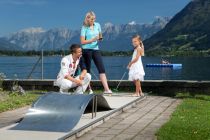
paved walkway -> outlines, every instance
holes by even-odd
[[[98,140],[121,140],[125,139],[142,140],[151,140],[156,139],[155,134],[158,129],[165,123],[169,120],[171,114],[175,109],[182,101],[177,99],[167,97],[155,96],[149,96],[131,109],[126,110],[121,114],[110,119],[104,123],[98,126],[87,133],[81,136],[78,140],[89,140],[93,139]],[[25,107],[16,110],[0,113],[0,128],[6,126],[10,125],[16,122],[21,118],[22,118],[27,111],[29,107]]]
[[[134,107],[117,116],[114,117],[103,124],[98,126],[92,130],[77,139],[80,140],[118,140],[128,139],[139,140],[151,140],[156,139],[155,134],[158,129],[165,123],[169,120],[170,116],[177,106],[178,105],[180,104],[181,100],[179,100],[167,97],[153,96],[148,96],[145,100],[141,102]]]
[[[28,110],[29,106],[28,106],[14,110],[1,113],[0,114],[0,128],[13,124],[17,122],[23,117],[24,117],[25,114]]]

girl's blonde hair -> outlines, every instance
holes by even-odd
[[[89,11],[88,13],[87,11],[83,24],[85,26],[89,26],[88,21],[88,19],[92,17],[96,17],[95,13],[93,11]]]
[[[140,35],[136,34],[138,35],[135,35],[131,38],[134,39],[135,38],[139,40],[140,44],[141,49],[142,47],[143,53],[142,55],[144,56],[144,46],[141,38]]]

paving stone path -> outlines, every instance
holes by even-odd
[[[0,114],[0,128],[13,124],[17,122],[22,118],[23,118],[25,114],[28,110],[30,106],[25,106],[27,107],[24,107],[10,111],[5,112],[1,113]]]
[[[160,127],[170,119],[170,116],[176,108],[181,102],[181,100],[176,99],[167,97],[155,96],[148,96],[145,100],[141,102],[134,107],[128,110],[127,110],[121,114],[112,118],[106,122],[98,126],[85,134],[78,138],[78,140],[124,140],[126,139],[131,140],[129,139],[136,140],[152,140],[156,139],[155,133]]]

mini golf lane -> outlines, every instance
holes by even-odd
[[[86,95],[73,95],[63,94],[51,92],[40,97],[32,106],[21,122],[16,124],[11,125],[0,129],[0,139],[15,140],[19,139],[24,140],[37,140],[37,139],[41,140],[45,140],[50,139],[48,140],[64,139],[75,134],[75,133],[80,131],[94,124],[101,120],[105,117],[109,116],[115,112],[120,108],[124,108],[130,104],[138,101],[142,99],[142,97],[131,97],[124,94],[120,94],[113,96],[107,96],[97,95],[97,104],[99,112],[97,112],[97,116],[92,119],[92,113],[88,109],[92,108],[92,101],[96,94]],[[82,113],[87,112],[84,114]]]

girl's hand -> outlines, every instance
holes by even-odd
[[[129,63],[127,67],[127,69],[130,69],[131,65],[131,63]]]

